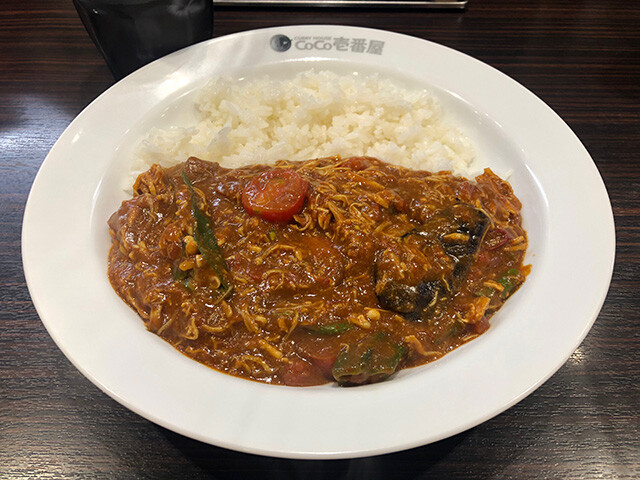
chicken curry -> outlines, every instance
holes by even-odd
[[[531,267],[523,265],[528,238],[521,224],[520,203],[509,184],[487,169],[472,181],[446,172],[432,173],[390,165],[371,157],[331,157],[300,162],[281,161],[272,166],[254,165],[231,169],[195,158],[168,169],[155,165],[136,179],[133,198],[124,202],[108,221],[113,244],[109,256],[108,276],[115,292],[141,316],[147,328],[186,355],[221,372],[266,383],[303,386],[335,382],[344,386],[378,382],[401,369],[431,362],[487,331],[490,318],[523,283]]]

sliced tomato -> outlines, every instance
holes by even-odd
[[[490,328],[490,324],[489,321],[486,316],[483,316],[478,322],[472,325],[472,331],[477,334],[481,334],[485,332]]]
[[[508,233],[503,229],[499,228],[495,228],[488,232],[484,240],[487,250],[494,250],[500,248],[508,242],[510,238]]]
[[[366,169],[370,166],[370,162],[368,157],[351,157],[341,162],[339,166],[348,168],[354,171],[358,171]]]
[[[272,168],[254,177],[243,190],[242,199],[243,206],[248,213],[259,216],[265,220],[277,223],[286,223],[292,220],[293,216],[301,211],[307,197],[309,186],[308,182],[299,174],[291,169]]]
[[[314,355],[310,356],[310,360],[315,367],[319,370],[326,379],[333,380],[332,369],[334,365],[337,358],[337,353],[334,353],[325,351],[321,351]]]
[[[327,379],[312,365],[302,360],[297,359],[293,359],[291,363],[286,368],[282,374],[282,380],[285,385],[294,386],[311,386],[326,383]]]

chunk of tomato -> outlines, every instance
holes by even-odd
[[[310,386],[322,384],[326,382],[326,378],[312,365],[302,360],[294,359],[286,368],[282,374],[282,380],[285,385],[294,386]]]
[[[259,216],[265,220],[276,223],[286,223],[292,220],[293,216],[301,211],[307,197],[309,186],[308,182],[299,174],[291,169],[272,168],[254,177],[245,187],[242,194],[242,200],[243,206],[248,213]]]
[[[354,171],[358,171],[363,170],[369,167],[371,163],[368,157],[350,157],[342,162],[339,166],[348,168]]]

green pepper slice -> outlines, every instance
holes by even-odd
[[[520,272],[518,269],[512,268],[505,272],[505,274],[497,281],[503,286],[503,290],[500,295],[504,298],[508,297],[512,292],[520,283],[521,285]]]
[[[393,342],[383,331],[364,338],[354,346],[345,346],[339,353],[332,370],[333,377],[341,385],[345,386],[372,383],[384,380],[396,371],[398,365],[407,352],[407,347]]]
[[[197,203],[196,196],[193,186],[186,174],[182,172],[183,179],[191,194],[193,216],[195,222],[193,235],[200,251],[207,262],[219,277],[221,286],[217,289],[223,292],[223,299],[231,292],[233,288],[230,282],[230,273],[228,267],[217,242],[211,221]]]
[[[345,332],[353,327],[353,325],[349,323],[337,322],[339,323],[335,323],[323,325],[314,325],[306,326],[305,328],[310,331],[317,334],[324,335],[339,335]]]

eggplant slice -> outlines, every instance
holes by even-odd
[[[484,212],[468,204],[459,203],[448,207],[429,219],[426,224],[405,234],[402,238],[399,246],[400,252],[396,249],[392,252],[383,251],[377,258],[374,267],[374,277],[378,299],[383,308],[397,312],[414,321],[428,321],[440,304],[449,300],[453,291],[464,279],[476,257],[491,221]],[[434,266],[429,260],[436,253],[440,253],[448,262],[444,266],[441,261]],[[398,260],[394,263],[385,259],[388,257],[398,259],[404,257],[414,260],[410,263]],[[420,256],[424,256],[424,261],[420,261]],[[404,270],[399,272],[399,264]]]

